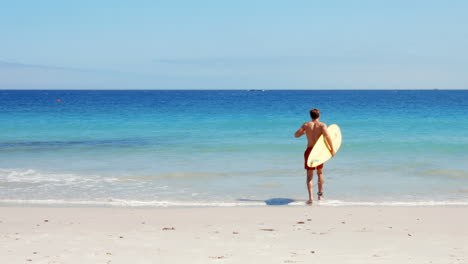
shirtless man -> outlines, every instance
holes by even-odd
[[[306,182],[309,196],[308,204],[312,204],[313,200],[312,195],[312,184],[313,172],[316,168],[318,177],[318,200],[322,200],[323,196],[323,185],[324,181],[322,172],[323,164],[316,167],[309,167],[307,164],[307,160],[310,153],[315,144],[321,135],[323,134],[329,146],[332,157],[335,155],[335,151],[333,147],[331,139],[328,133],[326,124],[319,121],[320,113],[319,109],[311,109],[310,112],[311,122],[307,122],[302,125],[295,133],[296,138],[300,137],[306,133],[307,141],[308,141],[307,148],[304,153],[304,166],[307,171],[307,178]]]

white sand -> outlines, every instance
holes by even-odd
[[[236,263],[435,263],[468,263],[468,207],[334,207],[306,206],[290,207],[286,206],[266,207],[251,208],[200,208],[166,209],[88,208],[0,207],[0,263],[10,264],[19,263]]]

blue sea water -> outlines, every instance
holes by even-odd
[[[103,91],[24,91],[2,90],[0,96],[0,204],[118,205],[123,206],[225,206],[279,204],[303,204],[307,196],[302,158],[307,139],[293,137],[295,131],[305,122],[309,120],[308,109],[319,108],[322,114],[320,120],[328,124],[339,124],[343,135],[343,145],[335,157],[325,164],[325,205],[468,205],[468,91],[443,90],[379,91],[360,90],[344,91],[321,90],[315,91],[247,91],[243,90],[171,91],[167,90]]]

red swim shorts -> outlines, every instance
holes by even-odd
[[[316,169],[322,169],[324,164],[322,164],[316,167],[310,167],[307,165],[307,161],[311,151],[312,151],[312,147],[309,147],[305,150],[304,155],[304,168],[308,171],[312,170],[312,171]]]

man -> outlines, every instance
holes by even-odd
[[[311,122],[307,122],[302,125],[295,133],[296,138],[300,137],[306,133],[307,141],[308,141],[307,148],[304,153],[304,166],[307,171],[307,178],[306,182],[309,196],[308,204],[312,204],[313,200],[312,193],[312,185],[313,171],[317,169],[318,181],[318,200],[323,200],[323,186],[324,182],[322,168],[323,168],[323,164],[316,167],[309,167],[307,163],[308,158],[311,151],[317,141],[322,134],[330,147],[330,150],[332,157],[335,155],[335,151],[333,147],[331,139],[328,133],[326,124],[319,121],[320,113],[319,109],[311,109],[310,112]]]

